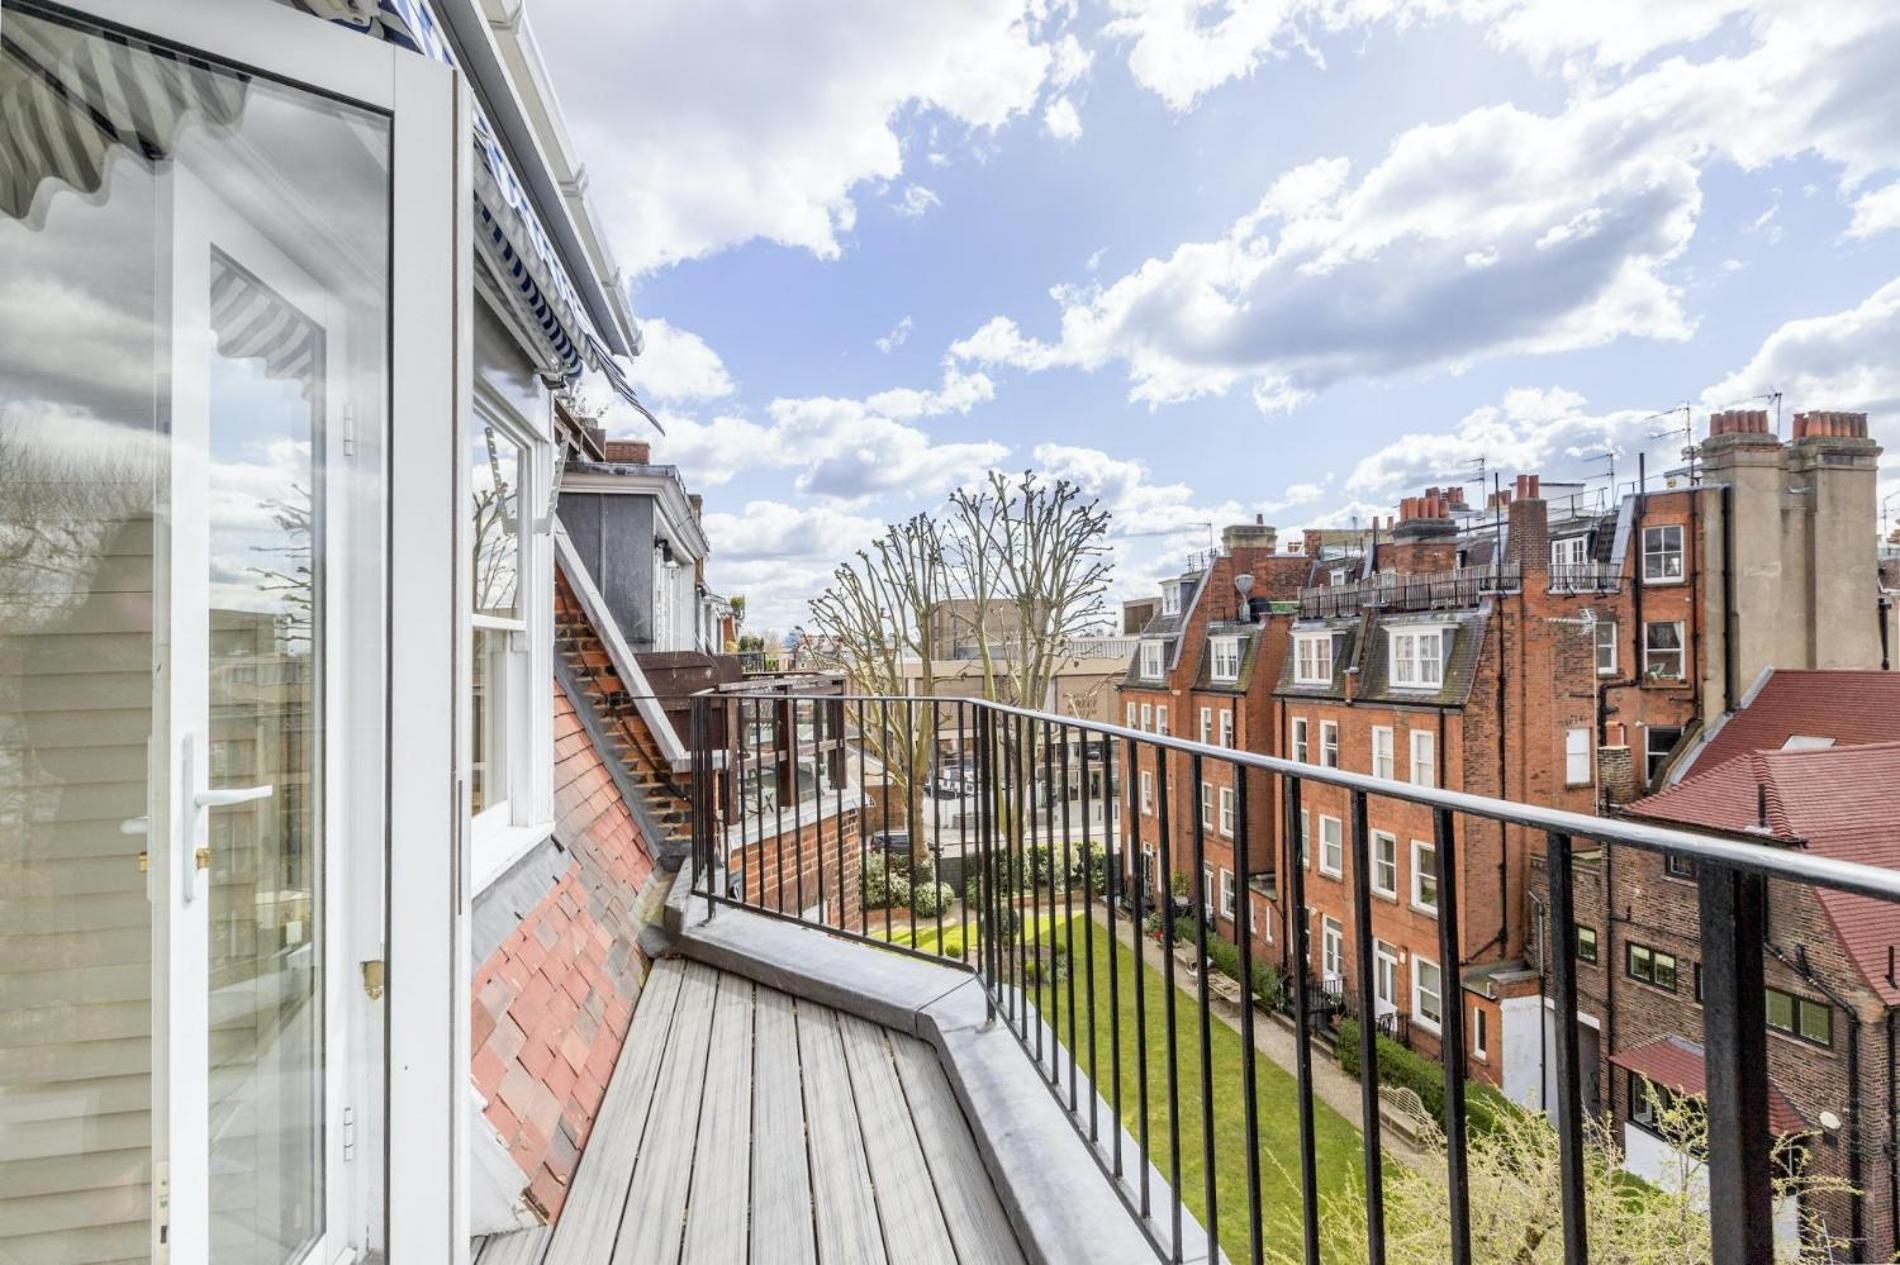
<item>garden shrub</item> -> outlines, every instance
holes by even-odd
[[[1376,1038],[1380,1083],[1410,1089],[1418,1095],[1425,1111],[1435,1119],[1443,1120],[1445,1083],[1442,1064],[1415,1053],[1381,1032]],[[1503,1114],[1517,1110],[1512,1103],[1488,1083],[1467,1080],[1465,1096],[1467,1121],[1472,1132],[1487,1133],[1497,1128]],[[1345,1018],[1337,1028],[1338,1054],[1342,1069],[1355,1078],[1361,1075],[1359,1022]]]

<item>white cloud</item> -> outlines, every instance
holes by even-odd
[[[1070,87],[1079,82],[1087,76],[1092,66],[1094,54],[1083,47],[1074,34],[1066,33],[1055,42],[1053,53],[1054,59],[1050,76],[1050,83],[1058,89]]]
[[[711,545],[714,582],[727,594],[743,594],[747,600],[747,631],[786,631],[805,620],[808,600],[822,590],[837,562],[866,545],[883,529],[881,519],[851,514],[830,506],[795,506],[772,500],[752,500],[738,513],[710,512],[703,521]]]
[[[1747,364],[1703,393],[1702,403],[1709,408],[1723,408],[1775,390],[1782,392],[1788,411],[1833,410],[1869,411],[1872,426],[1900,439],[1893,429],[1900,416],[1900,359],[1894,355],[1900,344],[1900,278],[1884,284],[1858,305],[1838,312],[1788,321],[1769,334]]]
[[[1849,238],[1865,238],[1890,229],[1900,228],[1900,179],[1884,186],[1861,195],[1855,201],[1853,207],[1853,219],[1847,231]]]
[[[929,497],[983,473],[1008,455],[1008,446],[991,440],[940,442],[914,423],[927,418],[964,414],[993,397],[993,386],[986,376],[948,366],[937,389],[895,388],[861,400],[828,396],[774,399],[768,407],[768,423],[730,415],[703,420],[687,415],[665,414],[666,437],[654,441],[655,459],[681,466],[689,483],[696,487],[723,485],[747,469],[793,471],[795,490],[836,503],[861,504],[886,493]]]
[[[1108,252],[1108,247],[1101,247],[1090,253],[1085,264],[1086,270],[1092,272],[1097,271],[1103,259]]]
[[[1360,460],[1344,482],[1347,491],[1375,498],[1409,494],[1431,484],[1463,481],[1472,476],[1481,457],[1489,469],[1577,478],[1602,473],[1603,466],[1588,459],[1613,448],[1625,466],[1634,465],[1630,454],[1641,448],[1656,448],[1648,436],[1665,425],[1644,409],[1595,414],[1587,409],[1587,399],[1572,391],[1554,388],[1521,388],[1507,392],[1500,403],[1474,409],[1447,431],[1403,434]]]
[[[719,355],[698,335],[676,327],[659,317],[646,317],[639,322],[645,345],[642,355],[633,359],[630,377],[637,389],[656,400],[702,400],[720,398],[731,394],[735,387]]]
[[[1415,128],[1398,137],[1382,161],[1354,184],[1345,159],[1323,159],[1288,171],[1220,239],[1188,243],[1105,286],[1058,291],[1062,331],[1053,342],[1029,337],[1009,317],[996,317],[951,349],[966,361],[1030,368],[1126,366],[1133,400],[1158,405],[1227,392],[1245,382],[1261,408],[1284,408],[1341,379],[1463,363],[1508,351],[1552,351],[1597,345],[1620,336],[1685,338],[1691,327],[1667,270],[1688,242],[1701,201],[1694,166],[1682,149],[1643,146],[1631,136],[1657,125],[1623,101],[1598,101],[1549,117],[1502,105],[1474,111],[1453,123]]]
[[[941,204],[941,199],[934,191],[922,185],[912,184],[906,186],[895,208],[900,215],[910,218],[920,217]]]
[[[748,8],[742,21],[728,7],[691,0],[656,0],[605,6],[573,0],[540,0],[532,11],[536,31],[557,74],[577,151],[588,156],[590,187],[625,261],[636,273],[761,237],[831,258],[856,222],[856,193],[864,183],[896,181],[903,173],[903,145],[894,123],[909,111],[936,110],[958,125],[988,132],[1033,109],[1057,59],[1042,31],[1042,6],[1023,0],[791,0]]]
[[[1061,141],[1073,141],[1083,134],[1083,126],[1079,114],[1072,100],[1066,96],[1059,96],[1050,101],[1044,112],[1043,123],[1045,132],[1054,139]]]
[[[889,332],[873,341],[879,353],[888,354],[906,343],[913,327],[913,318],[907,313]]]

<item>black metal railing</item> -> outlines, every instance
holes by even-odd
[[[1460,864],[1466,845],[1541,847],[1552,927],[1578,923],[1573,854],[1612,847],[1693,859],[1699,898],[1710,1252],[1713,1262],[1769,1261],[1774,1237],[1763,958],[1768,879],[1900,902],[1900,873],[1771,846],[1442,790],[971,699],[721,695],[693,699],[694,795],[694,894],[709,915],[733,905],[956,966],[982,979],[993,1021],[1007,1024],[1168,1259],[1321,1260],[1322,1250],[1380,1263],[1387,1255],[1377,1036],[1403,1036],[1442,1065],[1446,1257],[1473,1261],[1463,966],[1499,958],[1509,945],[1474,954],[1459,921],[1486,867]],[[1539,960],[1554,1021],[1551,1059],[1563,1260],[1588,1260],[1585,1118],[1575,939],[1550,935]],[[1316,1129],[1316,1034],[1342,1012],[1378,1018],[1357,1026],[1359,1142],[1348,1150]],[[1373,813],[1414,812],[1436,850],[1432,889],[1392,902],[1392,873],[1375,874]],[[1437,1016],[1393,1014],[1393,979],[1376,977],[1425,894],[1436,932],[1410,952],[1442,963]],[[1291,1018],[1293,1103],[1263,1103],[1256,1037],[1281,999]],[[1322,855],[1318,880],[1297,845],[1305,805],[1344,803],[1343,875]],[[1261,874],[1272,875],[1271,933],[1240,934],[1208,881],[1238,894],[1235,918],[1245,920]],[[1341,929],[1327,947],[1303,914],[1318,881]],[[1263,1139],[1280,1106],[1297,1115],[1292,1154],[1267,1154]],[[1216,1006],[1211,977],[1226,970],[1242,985],[1240,1006]],[[951,768],[975,793],[950,800],[928,792]],[[1343,1232],[1337,1213],[1342,1182],[1360,1209]],[[1191,944],[1192,968],[1168,949]]]
[[[1550,593],[1615,592],[1619,588],[1621,581],[1621,569],[1613,563],[1592,561],[1577,563],[1551,563],[1549,570],[1547,588]]]
[[[1521,583],[1521,569],[1516,562],[1503,562],[1491,566],[1467,567],[1441,572],[1419,573],[1384,572],[1375,578],[1346,585],[1306,587],[1299,591],[1299,613],[1301,618],[1351,617],[1369,609],[1402,612],[1473,607],[1486,595],[1517,590]]]

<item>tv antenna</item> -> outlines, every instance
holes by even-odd
[[[1679,412],[1683,415],[1681,427],[1669,427],[1648,434],[1651,439],[1670,438],[1680,434],[1683,439],[1682,456],[1687,460],[1690,483],[1694,485],[1697,480],[1695,465],[1695,449],[1693,433],[1692,405],[1686,401],[1680,404],[1661,410],[1639,420],[1645,422],[1670,417]]]

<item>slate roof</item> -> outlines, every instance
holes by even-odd
[[[1703,1047],[1684,1038],[1669,1036],[1652,1043],[1610,1055],[1610,1063],[1643,1076],[1654,1084],[1683,1094],[1706,1098],[1706,1074]],[[1810,1127],[1778,1085],[1770,1080],[1768,1111],[1771,1130],[1779,1136],[1803,1133]]]
[[[1325,628],[1344,634],[1344,642],[1336,642],[1333,682],[1328,686],[1300,685],[1293,682],[1297,656],[1289,649],[1275,694],[1287,697],[1345,699],[1345,669],[1357,666],[1360,675],[1353,696],[1356,701],[1425,706],[1463,706],[1469,699],[1476,676],[1491,606],[1487,603],[1476,608],[1412,613],[1371,612],[1361,618],[1299,621],[1293,627],[1293,635]],[[1437,691],[1426,691],[1394,687],[1389,680],[1389,641],[1386,630],[1408,626],[1434,626],[1452,629],[1451,644],[1445,656],[1443,684]]]
[[[1900,741],[1900,673],[1856,670],[1777,669],[1773,671],[1753,698],[1714,733],[1689,766],[1690,773],[1712,769],[1730,760],[1758,750],[1779,749],[1793,735],[1832,737],[1836,746]]]
[[[1807,850],[1819,856],[1900,869],[1900,741],[1830,748],[1754,751],[1694,774],[1669,789],[1626,806],[1625,813],[1634,816],[1734,832],[1754,830],[1757,838]],[[1900,990],[1885,978],[1888,949],[1900,941],[1900,909],[1884,901],[1818,888],[1815,894],[1843,947],[1869,987],[1888,1005],[1900,1005]],[[1760,819],[1765,806],[1765,831]]]
[[[1141,640],[1160,640],[1165,643],[1164,656],[1165,671],[1170,672],[1179,664],[1181,634],[1186,627],[1195,605],[1201,598],[1208,572],[1204,568],[1168,578],[1163,584],[1180,584],[1184,589],[1178,612],[1171,615],[1161,613],[1160,609],[1137,634]],[[1152,681],[1139,676],[1140,653],[1137,649],[1120,684],[1126,688],[1164,688],[1167,679]]]

